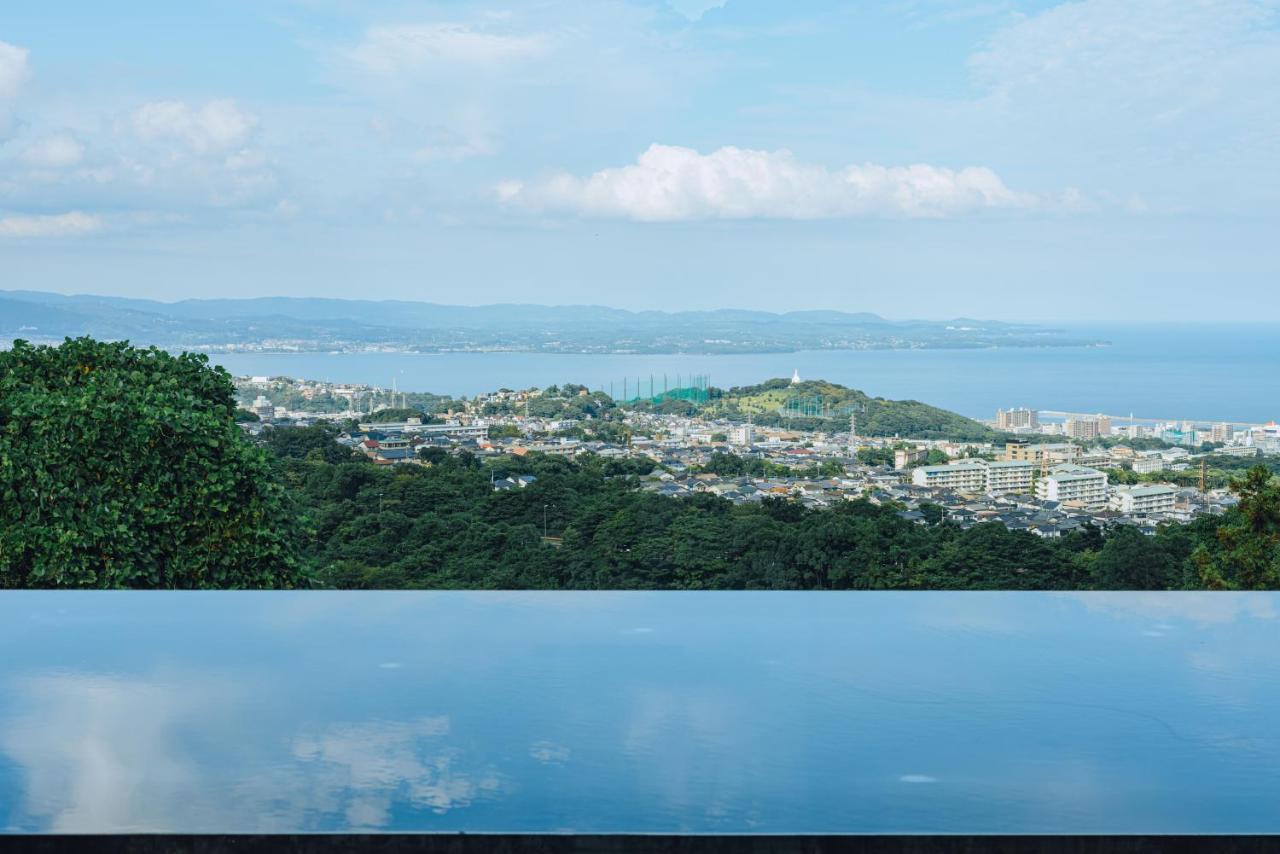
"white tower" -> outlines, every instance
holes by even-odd
[[[793,372],[793,376],[791,380],[791,385],[799,385],[802,381],[797,369]]]

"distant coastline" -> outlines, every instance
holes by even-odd
[[[1067,341],[1060,343],[1015,343],[996,345],[941,344],[913,346],[811,347],[719,349],[541,349],[526,347],[407,349],[368,347],[353,347],[344,349],[243,347],[198,345],[165,348],[211,355],[245,354],[272,355],[320,354],[329,355],[384,354],[406,356],[434,356],[464,354],[488,354],[497,353],[575,356],[605,355],[612,356],[696,356],[792,354],[806,352],[860,352],[1008,350],[1079,349],[1094,349],[1115,346],[1112,341]],[[58,343],[61,339],[45,341],[30,339],[40,343]]]
[[[775,312],[729,309],[702,311],[631,311],[591,305],[512,305],[458,306],[422,302],[292,298],[186,300],[173,302],[25,291],[0,291],[0,339],[54,342],[79,335],[216,354],[251,353],[508,353],[598,355],[684,355],[786,354],[807,351],[950,350],[1095,346],[1108,342],[1100,336],[1071,335],[1055,325],[957,318],[949,320],[889,319],[870,313],[827,310]]]

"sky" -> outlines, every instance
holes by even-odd
[[[287,295],[482,303],[601,304],[634,309],[834,309],[906,317],[1065,321],[1280,321],[1280,0],[1079,0],[1065,3],[1000,0],[891,0],[848,3],[682,0],[502,3],[326,0],[136,0],[127,4],[45,0],[7,6],[0,18],[0,287],[157,298]]]

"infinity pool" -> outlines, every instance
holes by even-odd
[[[10,832],[254,832],[359,831],[794,833],[1244,833],[1280,831],[1280,596],[1217,594],[847,593],[9,593],[0,594],[0,828]]]

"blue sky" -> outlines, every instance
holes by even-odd
[[[100,3],[48,1],[9,6],[0,18],[0,287],[170,298],[283,294],[417,299],[453,303],[598,303],[630,308],[833,308],[894,316],[1064,320],[1280,320],[1280,1],[1261,0],[1081,0],[1071,3],[929,0],[829,4],[693,0],[637,2],[424,3],[285,0]]]

